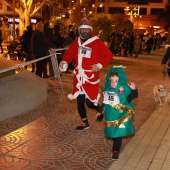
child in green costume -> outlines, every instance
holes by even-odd
[[[122,137],[134,134],[134,127],[132,121],[132,119],[134,115],[134,106],[132,102],[133,99],[138,97],[138,91],[136,87],[135,83],[131,82],[128,85],[126,82],[127,80],[126,75],[122,67],[113,67],[109,72],[106,78],[106,83],[104,89],[104,99],[103,103],[96,116],[98,119],[104,115],[102,113],[104,108],[105,118],[105,127],[104,131],[106,136],[113,139],[113,152],[112,159],[115,160],[119,158],[119,154],[122,143]]]

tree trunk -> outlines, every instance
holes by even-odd
[[[28,25],[30,25],[30,15],[28,11],[28,10],[25,9],[24,11],[24,15],[18,15],[20,16],[19,29],[19,35],[21,36]]]

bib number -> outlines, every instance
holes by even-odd
[[[114,92],[104,92],[104,103],[107,104],[119,104],[120,103],[119,96]]]
[[[80,46],[79,48],[79,52],[81,57],[90,58],[91,58],[91,54],[92,50],[91,48],[85,47]]]

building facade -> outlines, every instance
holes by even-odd
[[[149,26],[157,28],[163,28],[163,24],[162,26],[157,20],[157,16],[162,13],[165,9],[167,2],[167,0],[95,0],[95,4],[98,8],[97,10],[101,12],[101,10],[102,10],[107,14],[120,14],[125,18],[133,19],[134,29],[145,29]],[[101,9],[101,7],[99,7],[101,4],[102,2],[102,8],[104,9]],[[129,7],[129,9],[127,12],[127,7]],[[136,11],[133,9],[137,9]]]

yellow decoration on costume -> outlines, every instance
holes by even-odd
[[[123,123],[118,127],[121,128],[125,128],[124,124]]]
[[[123,126],[125,125],[121,125],[126,122],[133,117],[134,111],[133,109],[127,106],[120,104],[115,104],[117,105],[111,104],[110,106],[115,108],[119,110],[121,113],[123,110],[127,110],[127,114],[125,116],[118,120],[112,121],[105,121],[105,125],[106,127],[117,126]]]

